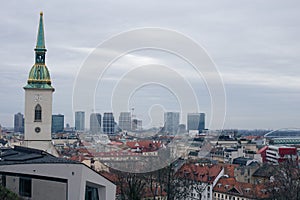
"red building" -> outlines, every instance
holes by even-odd
[[[290,159],[294,161],[298,161],[297,149],[296,147],[278,146],[267,146],[259,150],[260,155],[261,154],[263,162],[265,162],[277,164],[287,160],[288,159]]]

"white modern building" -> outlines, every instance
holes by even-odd
[[[116,193],[116,186],[111,182],[87,166],[81,163],[61,158],[58,158],[44,151],[24,147],[17,146],[13,149],[9,148],[1,149],[0,162],[0,174],[3,186],[14,192],[24,199],[31,200],[84,200],[114,200]]]

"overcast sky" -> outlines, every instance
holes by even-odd
[[[11,0],[2,2],[0,9],[0,85],[1,102],[0,107],[0,125],[5,126],[13,126],[13,115],[18,112],[24,113],[24,92],[23,87],[26,83],[29,71],[34,63],[34,51],[40,10],[44,12],[44,18],[47,54],[46,61],[55,89],[53,105],[53,113],[60,113],[65,114],[65,122],[73,125],[73,117],[72,98],[74,81],[85,60],[96,46],[114,35],[127,30],[146,27],[160,27],[178,31],[192,38],[198,43],[204,47],[216,65],[223,80],[227,99],[227,110],[225,124],[225,128],[250,128],[248,129],[299,127],[300,112],[300,11],[300,1],[277,1],[273,0],[255,1],[178,1],[174,0],[158,1],[142,1],[138,0],[106,1],[91,0],[79,1],[69,0],[61,1],[55,0],[47,1]],[[116,66],[124,64],[129,57],[131,62],[148,57],[147,64],[151,64],[151,59],[161,60],[165,59],[172,63],[172,58],[158,52],[147,52],[136,53],[119,60]],[[206,104],[210,100],[204,100],[201,105],[201,110],[209,115],[211,105]],[[196,94],[208,97],[207,91],[202,91],[200,87]],[[96,111],[102,112],[110,110],[96,105]],[[146,88],[145,93],[156,88]],[[203,80],[199,80],[199,85],[203,84]]]

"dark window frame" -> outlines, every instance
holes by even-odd
[[[19,195],[25,197],[32,197],[32,179],[30,178],[24,177],[20,177],[19,180]]]
[[[1,175],[1,185],[4,187],[6,187],[6,175]]]
[[[91,185],[86,185],[85,194],[85,200],[99,200],[99,191],[97,187],[89,186]]]
[[[41,108],[40,104],[38,104],[35,106],[34,121],[37,122],[41,122],[42,120],[42,106]]]

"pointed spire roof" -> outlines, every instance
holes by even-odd
[[[43,12],[41,12],[40,15],[39,25],[38,30],[37,41],[35,51],[35,63],[32,67],[29,73],[29,75],[27,83],[29,83],[23,88],[26,89],[50,89],[54,91],[54,89],[51,85],[50,73],[45,63],[45,56],[47,49],[46,51],[45,44],[44,32],[43,17]]]
[[[44,51],[46,50],[45,45],[44,31],[43,18],[43,12],[40,12],[40,17],[38,31],[37,39],[36,48],[35,50],[44,50]]]

